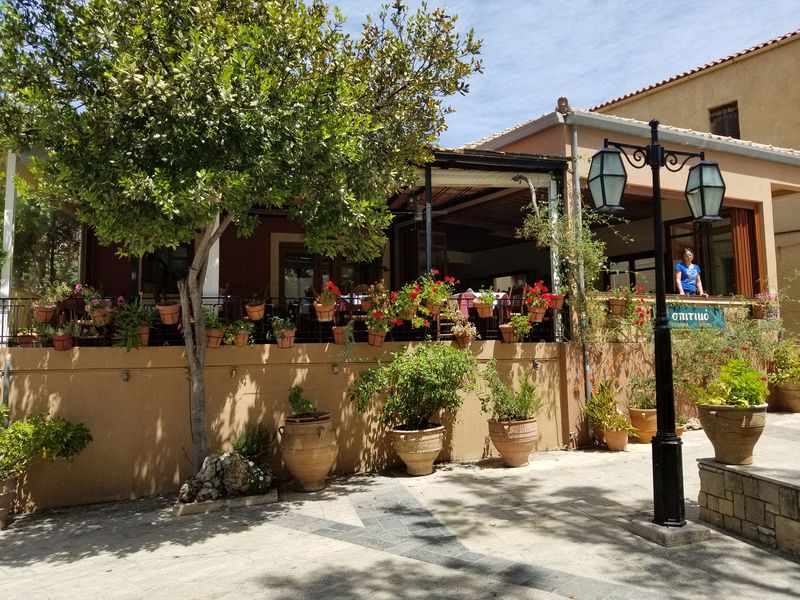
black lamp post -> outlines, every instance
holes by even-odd
[[[704,222],[720,219],[719,213],[724,195],[725,187],[718,165],[711,161],[706,161],[703,153],[690,153],[666,150],[659,144],[657,119],[649,122],[651,130],[651,143],[645,147],[605,141],[604,148],[595,154],[590,167],[588,183],[598,212],[619,212],[626,179],[622,156],[635,168],[651,167],[652,181],[656,284],[656,311],[654,331],[657,422],[657,432],[652,441],[654,501],[654,524],[678,528],[686,524],[685,516],[682,467],[682,442],[675,432],[675,413],[672,368],[671,336],[666,307],[663,224],[661,206],[660,170],[662,166],[673,172],[680,171],[692,157],[701,161],[691,167],[686,188],[686,197],[695,221]]]

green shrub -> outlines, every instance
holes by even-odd
[[[288,402],[293,412],[293,416],[301,416],[313,414],[316,410],[314,404],[311,400],[304,396],[304,391],[302,387],[298,386],[292,386],[289,390]]]
[[[541,407],[541,402],[537,396],[536,384],[528,376],[522,379],[516,392],[501,380],[497,371],[495,359],[489,359],[482,372],[482,377],[488,389],[487,393],[479,395],[483,412],[490,414],[493,421],[517,421],[530,419],[536,416]]]
[[[232,447],[234,451],[248,458],[253,459],[262,458],[267,456],[271,453],[273,441],[271,433],[265,428],[259,424],[255,425],[251,425],[236,434],[232,442]]]
[[[778,385],[789,383],[800,383],[800,350],[795,340],[783,340],[774,346],[773,362],[774,360],[774,370],[768,376],[770,383]]]
[[[764,404],[768,392],[766,375],[757,370],[752,368],[743,359],[732,359],[720,368],[720,376],[705,387],[694,385],[688,387],[690,395],[697,404],[726,405],[744,407]]]

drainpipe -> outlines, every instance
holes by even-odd
[[[430,165],[425,166],[425,182],[426,234],[426,273],[430,273],[433,267],[432,262],[432,177],[432,173]]]
[[[6,354],[3,375],[2,398],[2,405],[9,408],[10,402],[10,387],[11,365],[11,356]],[[6,418],[2,424],[3,427],[7,427],[9,423],[9,418]]]
[[[553,177],[550,182],[548,195],[549,211],[549,217],[552,227],[555,227],[558,219],[558,196],[559,198],[558,181]],[[561,257],[556,244],[552,243],[550,251],[551,269],[551,281],[552,291],[555,293],[561,285],[559,270]],[[557,342],[563,342],[563,337],[562,318],[561,311],[554,311],[554,340]]]
[[[571,143],[572,183],[572,201],[571,205],[575,235],[579,239],[582,234],[581,201],[580,180],[578,168],[578,136],[577,125],[570,123]],[[583,333],[587,327],[587,318],[585,309],[586,295],[583,260],[579,255],[577,268],[578,272],[577,281],[581,309],[579,317],[579,325]],[[589,358],[589,350],[582,334],[582,345],[585,399],[591,398],[591,368]],[[573,113],[570,109],[564,116],[564,122],[568,123],[569,119]]]

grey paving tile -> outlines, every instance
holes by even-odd
[[[564,596],[578,600],[596,600],[604,598],[608,595],[615,592],[621,588],[618,584],[611,583],[598,580],[581,577],[574,577],[572,580],[555,589],[556,592]]]

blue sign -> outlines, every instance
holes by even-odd
[[[667,311],[671,329],[709,327],[723,329],[725,328],[725,319],[723,309],[719,307],[684,305],[667,305]]]

